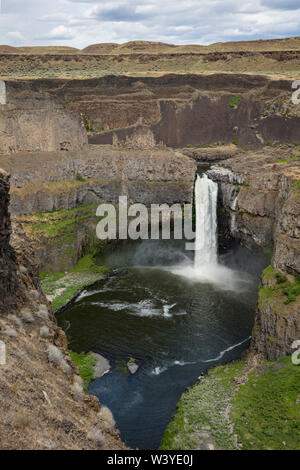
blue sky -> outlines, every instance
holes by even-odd
[[[1,0],[0,27],[0,44],[7,44],[15,46],[30,45],[64,45],[83,48],[90,44],[105,42],[121,43],[134,40],[150,40],[181,44],[206,44],[223,41],[287,37],[300,35],[300,0],[254,0],[250,1],[222,0],[102,0]]]

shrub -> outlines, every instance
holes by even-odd
[[[16,425],[24,429],[25,428],[29,426],[31,421],[29,415],[24,411],[22,410],[16,413],[15,420]]]
[[[25,323],[33,323],[34,321],[34,319],[29,309],[22,309],[20,313],[21,315],[21,317]]]
[[[105,444],[105,440],[103,435],[101,431],[96,428],[92,428],[89,432],[88,435],[88,439],[97,443],[99,447],[101,447]]]
[[[10,314],[6,317],[10,320],[15,323],[15,324],[18,328],[22,328],[23,325],[22,320],[15,315],[14,314]]]
[[[287,281],[287,277],[286,276],[281,274],[282,273],[276,273],[276,279],[278,284],[281,284]]]
[[[87,180],[79,173],[77,173],[76,176],[76,180],[81,182],[85,182]]]
[[[44,326],[40,328],[40,336],[43,338],[48,338],[50,334],[50,331],[48,327],[46,326]]]
[[[228,105],[230,108],[234,108],[235,109],[240,101],[241,100],[240,96],[236,95],[231,97]]]
[[[75,380],[72,386],[72,392],[74,396],[78,399],[82,399],[84,395],[84,393],[83,386],[78,383]]]
[[[115,422],[113,415],[111,411],[108,407],[104,406],[101,406],[100,413],[99,413],[101,418],[104,422],[104,426],[105,425],[107,429],[112,429],[114,428],[116,423]]]
[[[61,351],[54,345],[49,345],[47,349],[49,362],[50,362],[60,367],[65,373],[69,373],[71,369],[69,365],[66,361]]]
[[[5,328],[4,333],[5,334],[8,336],[14,338],[12,337],[17,337],[18,335],[17,331],[9,326]]]
[[[49,317],[49,312],[47,306],[43,304],[42,303],[39,307],[39,313],[46,319],[50,318]]]
[[[31,289],[30,294],[35,300],[39,300],[38,299],[40,295],[38,291],[36,290],[32,290]]]

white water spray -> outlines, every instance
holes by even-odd
[[[217,265],[217,207],[218,185],[210,179],[205,174],[201,176],[197,175],[195,186],[195,197],[196,219],[195,260],[195,268],[201,268],[202,266],[213,265]]]

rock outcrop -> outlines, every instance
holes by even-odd
[[[2,82],[0,112],[0,154],[5,154],[22,151],[50,151],[80,149],[87,145],[87,135],[81,119],[77,116],[71,113],[62,102],[55,97],[48,94],[37,92],[34,88],[28,89],[20,87],[15,88],[8,82]]]
[[[31,246],[20,226],[15,225],[12,237],[8,209],[8,197],[9,183],[8,176],[1,171],[0,176],[0,340],[5,346],[5,357],[1,357],[0,374],[0,405],[1,409],[0,430],[0,449],[7,449],[124,449],[117,431],[112,428],[107,429],[99,412],[100,406],[98,399],[84,394],[82,383],[76,366],[72,363],[67,351],[67,342],[65,334],[57,325],[50,306],[40,287],[38,268]]]

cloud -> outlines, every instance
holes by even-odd
[[[148,17],[144,14],[137,12],[137,6],[132,6],[125,2],[112,5],[111,3],[107,4],[96,5],[86,12],[85,17],[95,19],[100,21],[123,22],[135,22],[140,21]]]
[[[295,10],[300,9],[300,5],[299,0],[262,0],[261,2],[262,6],[264,6],[270,8],[282,10]]]
[[[51,30],[49,33],[44,36],[44,38],[48,38],[54,40],[58,40],[71,39],[74,37],[74,33],[71,28],[68,28],[63,25],[59,25]]]
[[[23,35],[18,31],[11,31],[13,32],[8,32],[7,35],[10,39],[14,41],[15,40],[21,40],[23,39]]]
[[[49,2],[38,0],[2,0],[2,15],[0,15],[0,43],[24,45],[65,45],[83,48],[90,44],[102,42],[115,42],[119,43],[135,40],[153,40],[178,44],[186,44],[191,43],[206,44],[223,41],[282,37],[299,35],[300,27],[299,0],[245,0],[241,2],[234,0],[96,0],[53,0]]]

